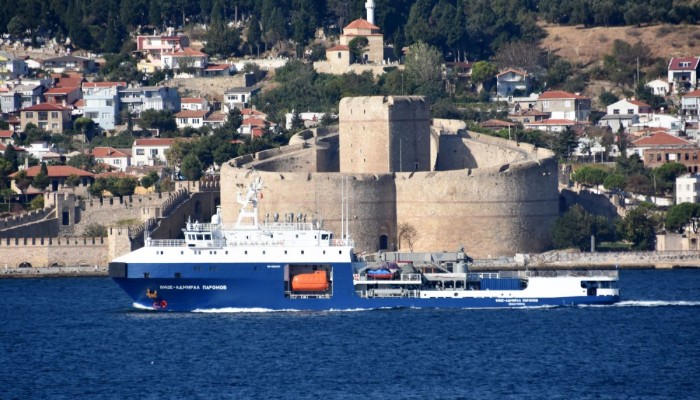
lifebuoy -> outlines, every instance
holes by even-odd
[[[163,300],[161,300],[160,305],[161,308],[166,308],[167,306],[167,301]]]

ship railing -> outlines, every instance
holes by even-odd
[[[269,222],[261,224],[261,228],[265,230],[317,230],[313,223],[299,222]]]
[[[421,274],[417,273],[403,273],[405,274],[401,274],[401,281],[421,281]]]
[[[150,239],[146,241],[146,247],[182,247],[186,246],[186,241],[181,239]]]
[[[618,270],[593,269],[595,270],[537,270],[515,271],[504,271],[500,272],[500,277],[520,278],[539,277],[595,277],[618,278],[619,274]]]

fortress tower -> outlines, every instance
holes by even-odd
[[[372,97],[342,98],[340,105],[340,173],[385,173],[427,171],[431,171],[430,152],[430,122],[429,107],[424,97],[412,96],[376,96]]]
[[[552,151],[495,137],[468,132],[464,121],[429,119],[428,103],[421,97],[400,96],[344,98],[339,105],[340,125],[338,129],[327,127],[301,132],[293,138],[288,146],[239,157],[223,164],[221,170],[221,199],[224,223],[232,223],[237,217],[236,193],[249,183],[253,169],[264,182],[264,199],[259,202],[259,211],[262,218],[285,213],[301,214],[339,235],[347,229],[355,241],[357,251],[374,252],[378,250],[449,251],[464,247],[475,258],[488,258],[513,255],[518,252],[539,252],[551,247],[551,228],[559,213],[559,194],[557,186],[558,162]],[[403,233],[406,227],[413,227],[418,234],[409,241]]]

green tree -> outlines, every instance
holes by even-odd
[[[43,195],[36,195],[30,202],[30,209],[33,210],[39,210],[44,208],[44,199]]]
[[[253,55],[253,48],[255,47],[257,51],[258,58],[260,54],[260,46],[262,42],[262,34],[259,17],[257,13],[252,13],[248,26],[248,29],[246,39],[249,49],[249,53]]]
[[[488,91],[487,86],[491,86],[493,81],[495,77],[498,72],[498,68],[493,64],[489,62],[485,61],[477,61],[472,67],[471,79],[475,82],[483,85],[485,90]]]
[[[203,175],[203,166],[197,156],[193,154],[189,154],[182,160],[181,171],[185,178],[190,181],[195,181],[200,179]]]
[[[607,107],[607,106],[616,102],[620,99],[611,92],[605,90],[599,94],[599,100],[602,106]]]
[[[207,44],[206,42],[205,50],[208,54],[215,55],[225,58],[234,54],[237,50],[240,43],[240,32],[236,29],[229,28],[225,22],[223,16],[225,15],[223,3],[219,0],[216,0],[212,8],[211,21],[206,34]]]
[[[604,170],[600,168],[593,166],[586,165],[580,168],[573,174],[572,178],[574,181],[584,185],[591,186],[598,186],[604,183],[605,179],[608,177],[608,173]]]
[[[551,148],[552,150],[557,156],[559,160],[568,160],[578,146],[578,139],[575,133],[571,128],[567,127],[566,129],[555,136]]]
[[[15,148],[12,144],[8,144],[5,150],[4,156],[5,160],[7,160],[10,165],[10,169],[9,173],[16,171],[17,171],[19,165],[19,161],[17,153]]]
[[[623,239],[632,243],[632,248],[638,250],[653,250],[655,247],[655,225],[648,209],[639,206],[628,211],[624,218],[618,220],[617,226],[617,230]]]
[[[93,120],[89,118],[83,117],[78,117],[74,122],[74,129],[80,131],[82,138],[82,143],[88,143],[92,138],[94,134],[95,128],[95,124]]]
[[[158,129],[160,133],[175,132],[177,131],[177,127],[175,119],[171,111],[163,110],[156,110],[151,109],[141,112],[140,119],[139,125],[145,129]]]
[[[678,162],[669,162],[671,163],[666,163],[652,170],[652,176],[655,182],[656,188],[659,191],[663,193],[673,193],[675,185],[675,181],[677,177],[687,172],[685,165]]]
[[[140,182],[142,187],[147,188],[148,188],[156,184],[160,178],[157,172],[155,171],[150,171],[148,174],[143,177],[142,178]]]
[[[35,175],[31,185],[37,189],[42,190],[46,189],[50,183],[50,179],[48,176],[48,169],[46,163],[42,161],[40,171]]]
[[[668,208],[665,219],[665,227],[670,231],[679,233],[683,233],[686,227],[690,227],[694,233],[697,233],[700,219],[700,204],[694,203],[682,203],[680,204],[674,205]]]
[[[590,250],[590,239],[592,235],[599,241],[608,240],[612,238],[612,232],[611,225],[605,217],[593,215],[589,213],[581,206],[576,204],[555,220],[552,232],[553,245],[557,248],[568,248],[575,247],[584,250]]]
[[[348,45],[351,59],[351,63],[360,62],[360,63],[364,61],[364,53],[369,43],[368,39],[364,36],[357,36],[350,41]]]
[[[622,190],[625,186],[626,180],[625,176],[617,173],[613,173],[604,178],[603,185],[607,190]]]
[[[432,103],[442,96],[444,91],[442,83],[442,65],[444,61],[442,54],[435,48],[428,45],[422,42],[418,42],[410,46],[405,61],[406,74],[416,87],[415,94],[427,96]]]

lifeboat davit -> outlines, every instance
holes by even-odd
[[[326,271],[313,271],[315,272],[295,275],[292,279],[292,291],[327,291],[329,287],[329,283],[327,279],[327,275]]]

